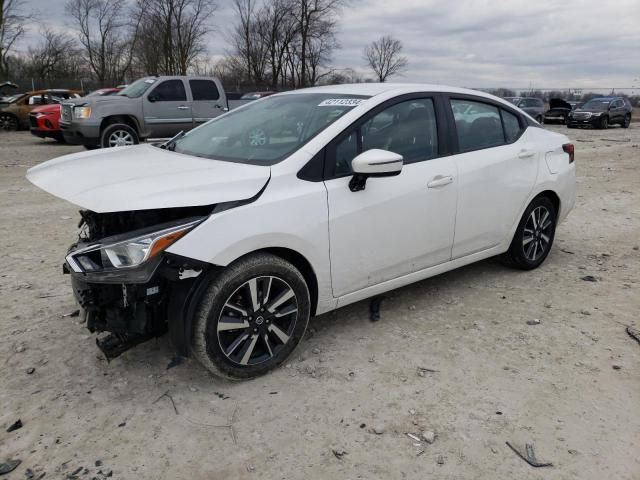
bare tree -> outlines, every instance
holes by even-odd
[[[63,76],[69,73],[69,64],[68,60],[73,58],[77,51],[74,39],[68,34],[64,32],[57,32],[48,27],[43,27],[41,32],[42,40],[36,47],[30,47],[28,51],[28,57],[30,64],[31,74],[40,79],[49,79],[55,77]]]
[[[66,5],[66,11],[74,21],[80,43],[83,48],[87,61],[97,80],[103,84],[109,82],[120,82],[131,66],[134,40],[139,22],[131,23],[126,0],[69,0]]]
[[[213,30],[211,22],[212,17],[216,10],[217,6],[214,0],[138,0],[136,7],[137,16],[140,20],[140,26],[137,38],[137,56],[145,71],[152,74],[175,74],[186,75],[189,68],[195,65],[198,58],[206,52],[205,36]]]
[[[336,17],[346,2],[345,0],[294,0],[294,16],[298,24],[299,46],[298,52],[300,68],[299,77],[299,87],[305,87],[310,80],[308,76],[310,51],[313,40],[321,37],[327,35],[333,36],[336,23]]]
[[[27,22],[33,17],[23,12],[24,0],[0,0],[0,78],[9,76],[9,56],[17,41],[25,34]]]
[[[364,58],[370,68],[374,71],[380,82],[385,82],[388,77],[403,73],[408,68],[408,61],[407,57],[401,55],[403,45],[401,41],[386,35],[374,41],[364,49]]]

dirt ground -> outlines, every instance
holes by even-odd
[[[626,334],[624,325],[640,325],[640,124],[629,129],[575,130],[548,127],[568,134],[577,143],[578,197],[575,209],[557,231],[556,244],[543,267],[531,272],[513,271],[492,259],[397,290],[383,304],[381,322],[370,323],[366,301],[314,319],[306,338],[285,367],[256,380],[232,384],[212,378],[192,359],[167,370],[173,354],[166,338],[146,343],[107,364],[98,352],[93,337],[71,313],[76,309],[68,283],[61,270],[63,255],[76,234],[77,207],[43,193],[24,179],[27,167],[79,149],[33,138],[28,132],[0,133],[0,460],[21,459],[23,464],[2,479],[45,478],[116,479],[394,479],[435,478],[458,479],[640,479],[640,345]],[[518,446],[533,443],[538,460],[554,462],[551,468],[532,469],[505,445],[506,440]],[[436,434],[432,445],[419,438],[426,430]],[[24,427],[7,434],[6,428],[20,418]],[[597,282],[581,280],[591,274]]]

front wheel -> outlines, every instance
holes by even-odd
[[[135,129],[125,124],[111,124],[104,129],[100,137],[100,146],[103,148],[107,148],[119,146],[129,146],[139,144],[139,137]]]
[[[310,297],[308,288],[303,276],[292,264],[277,256],[266,253],[257,253],[248,256],[232,264],[212,279],[197,307],[192,338],[192,350],[196,358],[214,375],[229,379],[244,379],[259,376],[280,365],[291,353],[300,341],[306,329],[310,315]]]
[[[599,126],[601,129],[607,129],[609,125],[609,119],[607,116],[603,116],[600,121]]]
[[[556,225],[557,213],[553,203],[546,197],[537,197],[530,204],[525,211],[517,228],[506,256],[509,263],[522,270],[530,270],[536,268],[543,263],[550,251],[553,243]]]

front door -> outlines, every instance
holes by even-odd
[[[173,79],[160,82],[146,96],[143,102],[144,118],[146,130],[151,138],[171,137],[182,130],[189,131],[193,126],[193,117],[191,109],[191,102],[187,100],[185,85],[181,79]]]
[[[451,255],[455,222],[457,179],[456,165],[449,157],[439,157],[439,147],[437,125],[433,98],[424,97],[401,101],[379,111],[375,111],[351,130],[343,134],[327,147],[326,160],[331,174],[325,182],[328,194],[331,270],[333,294],[337,297],[448,261]],[[399,176],[367,179],[365,191],[351,192],[348,186],[351,175],[351,161],[357,154],[372,148],[388,150],[402,155],[405,163]]]

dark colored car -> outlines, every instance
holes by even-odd
[[[574,110],[568,115],[567,122],[568,128],[575,128],[581,126],[592,126],[597,128],[606,129],[612,124],[619,124],[624,128],[628,128],[631,122],[632,110],[633,110],[629,100],[623,97],[598,97],[590,100],[580,107]]]
[[[541,99],[533,97],[505,97],[505,100],[509,101],[529,115],[533,118],[539,123],[543,123],[544,119],[544,103]]]
[[[549,104],[550,108],[544,114],[544,123],[557,123],[566,124],[567,120],[569,114],[573,109],[572,105],[568,102],[562,99],[554,98],[549,100]]]

